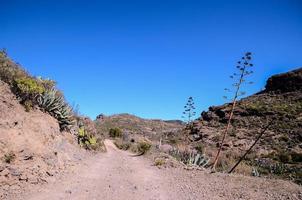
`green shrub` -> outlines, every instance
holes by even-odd
[[[24,105],[25,111],[28,112],[33,108],[33,106],[32,102],[33,101],[27,100],[23,103]]]
[[[32,104],[34,104],[37,96],[45,92],[45,89],[42,84],[39,83],[36,79],[29,77],[23,77],[25,78],[20,78],[15,80],[15,88],[17,96],[18,96],[21,98],[21,102],[23,103],[26,101],[32,101]]]
[[[78,131],[78,144],[79,142],[80,146],[86,148],[84,149],[94,150],[98,150],[105,151],[105,146],[102,140],[98,138],[97,138],[90,133],[86,131],[85,127],[83,126],[81,126]]]
[[[165,159],[161,158],[156,158],[154,162],[154,165],[157,166],[161,166],[165,164],[166,163]]]
[[[42,86],[44,85],[39,84],[39,82],[33,78],[27,77],[23,78],[16,79],[16,84],[20,92],[27,94],[34,94],[32,95],[42,94],[45,90],[46,89]]]
[[[33,107],[33,106],[37,104],[37,102],[36,100],[38,95],[40,95],[45,92],[45,88],[44,87],[37,79],[29,77],[25,77],[16,79],[13,85],[13,90],[17,96],[21,99],[21,102],[24,106],[26,112],[29,112]]]
[[[93,136],[90,139],[89,137],[89,142],[88,149],[96,151],[100,151],[105,152],[106,150],[103,140],[99,138],[97,138]]]
[[[143,140],[139,142],[137,148],[138,148],[138,152],[142,155],[149,151],[150,150],[152,145],[151,144],[150,142],[146,140]]]
[[[88,145],[90,144],[89,139],[88,133],[86,131],[84,126],[81,126],[78,131],[78,143],[80,146],[85,148],[88,149]]]
[[[90,145],[95,146],[97,143],[97,139],[93,136],[89,137],[89,141],[88,139]]]
[[[85,135],[85,130],[84,126],[83,126],[79,128],[78,133],[79,138],[80,137],[84,137]]]
[[[13,162],[16,156],[13,152],[8,152],[10,153],[5,154],[3,158],[3,159],[5,163],[9,163]]]
[[[118,128],[110,128],[109,132],[109,136],[113,138],[118,137],[122,137],[122,131]]]
[[[18,65],[12,62],[8,57],[5,51],[3,50],[1,51],[0,52],[0,79],[8,84],[12,87],[14,82],[15,82],[15,79],[23,78],[24,77],[28,77],[28,73],[24,70]]]

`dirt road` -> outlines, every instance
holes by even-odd
[[[106,140],[105,144],[107,148],[107,153],[98,155],[81,166],[80,165],[77,172],[74,176],[65,178],[59,182],[56,182],[50,185],[36,193],[30,195],[25,199],[37,199],[41,200],[58,199],[103,199],[101,200],[110,199],[114,200],[119,199],[166,199],[165,193],[160,187],[162,179],[156,175],[151,166],[147,164],[144,160],[139,157],[135,157],[127,152],[118,150],[110,140]]]
[[[289,182],[241,176],[231,176],[223,174],[210,174],[198,171],[186,171],[182,169],[172,168],[162,169],[152,166],[151,162],[141,157],[134,157],[128,152],[118,150],[110,140],[106,140],[107,153],[103,154],[98,154],[94,156],[78,166],[74,173],[67,174],[52,183],[42,186],[36,190],[22,197],[22,199],[39,200],[65,200],[69,199],[76,200],[139,200],[146,199],[151,200],[164,199],[174,199],[178,200],[191,199],[253,199],[302,199],[302,187]]]

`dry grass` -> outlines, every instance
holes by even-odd
[[[165,164],[166,162],[166,160],[162,158],[156,158],[154,161],[154,165],[157,166],[161,166]]]
[[[244,162],[241,162],[237,167],[235,171],[236,173],[241,174],[248,176],[250,176],[252,172],[253,168],[253,167]]]

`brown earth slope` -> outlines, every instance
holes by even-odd
[[[13,195],[21,192],[32,185],[41,184],[48,182],[48,180],[54,177],[62,170],[67,169],[84,156],[84,152],[78,146],[74,137],[69,133],[65,132],[61,132],[57,120],[47,114],[42,112],[37,109],[27,112],[12,93],[8,85],[0,80],[0,169],[0,199],[13,199]]]

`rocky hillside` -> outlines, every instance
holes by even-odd
[[[275,75],[268,79],[264,90],[256,94],[243,99],[239,101],[235,110],[231,130],[227,136],[224,146],[224,155],[228,156],[232,159],[235,159],[249,147],[254,140],[261,129],[269,123],[272,123],[268,130],[260,141],[255,147],[253,153],[249,156],[247,164],[258,167],[261,173],[268,174],[272,173],[289,178],[288,175],[298,182],[302,183],[302,68],[287,73]],[[221,106],[211,106],[208,111],[202,113],[200,119],[195,121],[196,130],[192,132],[191,139],[196,141],[192,143],[200,143],[207,147],[209,152],[216,151],[218,145],[223,131],[226,125],[231,108],[231,104],[225,104]]]
[[[106,135],[109,132],[110,128],[117,128],[121,129],[124,133],[133,134],[137,134],[145,136],[149,136],[151,138],[156,138],[161,135],[176,131],[183,127],[182,121],[174,120],[165,121],[163,120],[157,120],[146,119],[140,118],[136,116],[128,114],[119,114],[110,116],[99,115],[95,121],[99,133]]]
[[[21,105],[6,83],[0,81],[0,153],[1,157],[0,166],[0,199],[8,199],[13,198],[5,195],[21,192],[26,186],[46,183],[50,180],[57,174],[63,170],[69,168],[84,156],[84,152],[79,147],[74,136],[67,132],[61,132],[57,120],[49,115],[37,109],[26,112],[25,108]]]
[[[97,150],[102,150],[102,139],[95,137],[94,123],[90,119],[76,115],[65,99],[63,94],[56,86],[55,81],[32,76],[18,64],[17,64],[8,57],[5,51],[0,51],[0,199],[14,199],[14,195],[21,192],[32,185],[39,185],[55,179],[56,175],[62,172],[66,169],[71,170],[73,165],[77,164],[82,158],[87,157],[87,154],[83,148]]]

